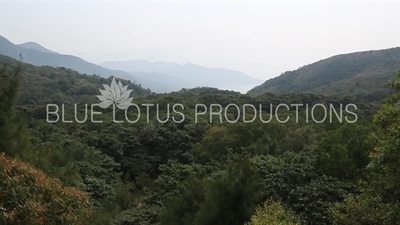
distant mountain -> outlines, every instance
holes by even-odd
[[[45,48],[45,47],[42,46],[37,43],[33,42],[25,42],[27,43],[18,44],[17,46],[21,47],[21,48],[37,50],[42,52],[56,54],[60,54],[56,52],[55,52]]]
[[[144,60],[130,60],[128,61],[119,61],[115,62],[109,61],[105,62],[100,65],[110,69],[117,69],[127,71],[133,73],[155,73],[154,75],[146,78],[172,86],[178,87],[176,90],[183,88],[192,88],[201,86],[208,87],[216,87],[221,89],[240,90],[247,90],[251,87],[261,82],[261,80],[248,76],[242,72],[219,68],[210,68],[190,63],[182,65],[176,63],[156,62],[151,62]],[[156,76],[156,74],[165,74],[169,76]]]
[[[109,76],[114,75],[114,76],[126,79],[133,79],[132,75],[123,71],[112,70],[104,68],[100,66],[86,61],[76,56],[53,53],[39,45],[41,50],[33,49],[32,46],[36,48],[39,47],[31,44],[24,45],[26,46],[30,46],[31,48],[22,47],[14,44],[5,38],[0,35],[0,54],[2,54],[13,58],[19,60],[19,54],[22,53],[23,61],[34,65],[41,66],[45,65],[55,67],[64,67],[72,69],[77,71],[81,73],[91,74],[95,74],[108,77]]]
[[[192,64],[181,65],[174,63],[167,63],[159,62],[153,63],[143,60],[135,61],[137,66],[132,67],[132,63],[128,62],[107,62],[102,66],[97,65],[86,61],[78,57],[71,55],[60,54],[46,48],[35,42],[29,42],[16,45],[0,35],[0,54],[6,55],[15,59],[19,59],[22,52],[23,61],[38,66],[42,66],[63,67],[72,69],[84,74],[96,74],[106,78],[112,75],[117,77],[130,80],[142,85],[142,87],[148,88],[157,93],[162,93],[181,90],[183,88],[189,88],[206,86],[226,89],[246,91],[255,85],[262,81],[250,77],[241,72],[217,68],[208,68]],[[109,68],[103,68],[105,64]]]
[[[280,93],[307,92],[321,94],[349,94],[354,95],[372,100],[378,100],[387,95],[390,90],[388,86],[389,81],[394,79],[400,69],[400,47],[390,49],[369,51],[338,55],[304,66],[298,70],[288,71],[275,78],[268,80],[261,85],[254,88],[247,93],[256,96],[267,92]]]
[[[22,44],[16,45],[0,35],[0,53],[18,60],[20,59],[20,53],[22,53],[23,61],[24,62],[38,66],[42,66],[63,67],[72,69],[85,74],[96,74],[105,77],[113,76],[133,81],[142,85],[143,87],[148,88],[155,92],[169,92],[175,89],[175,85],[171,87],[165,84],[160,84],[160,82],[156,82],[151,79],[147,79],[147,77],[153,77],[155,74],[134,73],[130,73],[120,70],[113,70],[102,67],[93,63],[88,62],[76,56],[60,54],[53,51],[49,50],[38,44],[33,42],[29,42]],[[156,76],[162,76],[161,74]]]

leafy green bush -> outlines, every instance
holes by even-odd
[[[261,206],[257,207],[255,213],[251,218],[251,222],[248,222],[244,225],[300,225],[300,220],[298,216],[296,216],[293,212],[286,210],[280,202],[276,202],[268,201]]]

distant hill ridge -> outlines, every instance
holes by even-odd
[[[36,50],[43,52],[55,54],[59,54],[59,53],[52,51],[42,46],[37,43],[33,42],[25,42],[27,43],[18,44],[17,46],[27,49],[31,49]]]
[[[99,65],[111,69],[118,69],[134,73],[148,73],[165,74],[169,76],[149,76],[148,79],[153,79],[162,83],[188,88],[193,88],[201,86],[216,87],[222,89],[236,90],[240,89],[244,89],[248,90],[255,85],[259,84],[261,80],[249,76],[242,72],[222,68],[206,67],[191,63],[187,63],[183,65],[173,62],[170,63],[157,61],[155,62],[151,62],[142,59],[140,60],[116,61],[107,61]],[[180,88],[176,90],[182,89]]]
[[[145,60],[136,60],[124,62],[108,62],[101,65],[97,65],[86,61],[78,57],[71,55],[60,54],[44,47],[34,42],[29,42],[16,45],[0,35],[0,54],[6,55],[15,59],[19,59],[20,52],[23,56],[23,61],[38,66],[42,66],[63,67],[72,69],[82,73],[99,75],[103,77],[108,77],[112,75],[138,83],[142,86],[158,93],[177,91],[183,88],[206,87],[215,87],[221,89],[237,90],[246,91],[253,87],[261,82],[261,80],[248,76],[242,72],[219,68],[210,68],[190,63],[183,65],[172,63],[159,62],[151,63]]]
[[[394,79],[400,69],[400,47],[390,48],[390,49],[366,51],[337,55],[302,67],[296,70],[286,72],[277,77],[268,80],[248,92],[251,95],[259,95],[266,92],[277,93],[285,93],[306,92],[329,95],[334,94],[349,94],[354,95],[372,100],[378,100],[387,95],[390,90],[388,86],[389,81]]]
[[[128,73],[121,71],[107,69],[93,63],[88,62],[78,57],[70,55],[59,54],[45,48],[35,43],[25,43],[20,45],[16,45],[11,42],[4,37],[0,36],[0,54],[2,54],[13,58],[19,60],[20,57],[20,53],[22,53],[23,59],[24,62],[39,66],[66,67],[77,71],[81,73],[92,74],[96,74],[104,77],[108,77],[112,75],[122,78],[127,79],[133,80],[134,77]]]

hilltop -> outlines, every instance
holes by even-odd
[[[279,93],[287,93],[308,92],[317,94],[332,95],[340,94],[341,95],[353,95],[371,100],[378,100],[386,96],[390,90],[388,86],[389,81],[393,80],[400,69],[400,47],[390,49],[358,52],[354,53],[337,55],[302,67],[296,70],[285,72],[279,76],[266,81],[261,85],[254,88],[247,93],[251,95],[259,95],[266,92]]]

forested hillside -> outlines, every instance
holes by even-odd
[[[338,55],[307,65],[293,71],[288,71],[276,77],[271,79],[249,91],[248,94],[257,95],[268,92],[277,93],[290,93],[305,92],[328,95],[352,95],[372,101],[380,100],[387,96],[390,92],[387,83],[395,77],[400,67],[400,47],[390,49],[360,52]]]
[[[110,83],[112,79],[110,78],[105,78],[98,75],[91,75],[81,74],[73,70],[62,67],[60,68],[56,68],[48,66],[42,66],[40,67],[29,64],[23,64],[23,69],[21,73],[22,78],[21,83],[21,92],[17,101],[17,105],[24,105],[28,104],[33,105],[39,105],[44,106],[51,103],[78,103],[83,102],[87,103],[93,101],[92,97],[99,93],[98,91],[102,84]],[[139,96],[143,96],[151,94],[151,90],[142,88],[140,84],[133,83],[129,81],[124,80],[124,84],[129,85],[132,90],[132,94]],[[0,54],[0,60],[1,64],[10,67],[16,64],[16,60]]]
[[[399,219],[399,170],[398,116],[400,105],[394,104],[399,100],[400,86],[398,81],[393,83],[395,94],[386,105],[376,105],[351,97],[335,97],[304,93],[300,94],[263,94],[256,97],[210,88],[185,89],[168,94],[153,94],[126,80],[121,80],[121,86],[129,85],[134,104],[159,104],[160,109],[149,109],[149,122],[144,114],[136,123],[114,123],[113,109],[103,109],[97,119],[104,123],[83,122],[49,123],[46,117],[46,104],[66,104],[65,118],[83,117],[85,112],[83,104],[98,104],[100,91],[114,79],[84,75],[62,68],[40,67],[20,63],[9,58],[1,57],[0,84],[0,150],[4,155],[0,155],[0,224],[105,224],[128,225],[145,224],[198,225],[331,224],[395,224]],[[294,108],[280,112],[281,118],[291,117],[285,124],[275,120],[265,123],[258,119],[246,124],[242,119],[235,123],[211,121],[209,111],[195,120],[195,104],[228,106],[231,102],[240,106],[248,104],[258,108],[262,104],[263,117],[267,118],[281,104],[332,104],[335,108],[348,104],[356,105],[357,120],[349,113],[344,112],[354,123],[324,120],[321,124],[309,119],[309,111],[300,109],[297,121]],[[163,119],[179,115],[173,112],[168,113],[168,104],[181,103],[186,120],[177,124],[171,119],[164,123],[158,122],[156,113]],[[117,111],[115,119],[136,118],[137,111]],[[227,118],[236,118],[237,111],[231,109],[227,111]],[[323,116],[323,110],[316,110],[315,115],[319,121]],[[249,110],[243,117],[250,118],[255,115]],[[79,108],[74,111],[73,104],[78,104]]]

